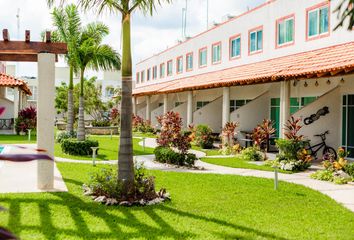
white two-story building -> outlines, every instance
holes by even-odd
[[[341,146],[352,152],[350,156],[354,157],[354,32],[347,29],[348,22],[344,27],[333,30],[339,21],[334,10],[341,1],[313,0],[271,0],[238,16],[232,18],[162,52],[138,63],[136,67],[136,86],[133,92],[134,112],[156,124],[156,117],[168,111],[175,111],[181,114],[185,126],[192,124],[208,124],[216,132],[220,132],[224,124],[229,121],[240,122],[239,132],[249,132],[264,119],[274,120],[277,138],[283,136],[283,126],[291,115],[302,118],[304,126],[302,133],[315,142],[320,140],[313,136],[329,130],[326,143],[335,148]],[[327,106],[329,113],[324,115],[316,114]]]

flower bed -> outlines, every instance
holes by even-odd
[[[338,158],[333,155],[329,154],[324,155],[322,163],[325,170],[320,170],[312,174],[311,178],[324,181],[328,181],[333,182],[337,184],[345,184],[349,182],[354,181],[354,163],[349,163],[345,159],[349,154],[343,148],[339,148],[337,152]]]

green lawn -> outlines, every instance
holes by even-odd
[[[0,144],[23,144],[32,143],[36,143],[36,137],[35,135],[31,135],[31,141],[28,141],[28,136],[12,135],[0,135]]]
[[[113,139],[109,136],[96,136],[92,135],[87,138],[92,139],[99,140],[99,154],[97,158],[99,160],[117,160],[118,156],[118,150],[119,136],[113,136]],[[25,144],[32,143],[32,144],[36,143],[36,136],[32,136],[31,142],[28,141],[28,136],[8,135],[0,135],[0,144]],[[144,155],[153,154],[153,148],[145,147],[145,152],[143,147],[139,145],[139,142],[143,140],[134,137],[133,141],[134,155]],[[93,158],[90,156],[75,156],[64,154],[61,150],[60,144],[56,143],[55,146],[55,151],[54,153],[56,157],[68,158],[72,159],[81,160],[90,160]]]
[[[207,156],[212,156],[221,155],[221,152],[220,154],[219,149],[202,149],[201,147],[194,145],[192,145],[192,149],[195,150],[201,151],[205,153],[206,153]]]
[[[268,171],[274,171],[274,168],[267,166],[253,164],[243,160],[236,156],[237,157],[221,158],[202,158],[201,160],[208,163],[218,165],[235,168],[252,169]],[[281,170],[279,168],[279,172],[291,174],[293,172]]]
[[[119,136],[113,136],[112,140],[110,136],[94,136],[90,135],[89,139],[94,140],[98,140],[99,142],[99,147],[97,159],[102,160],[118,160],[118,156]],[[139,142],[143,140],[137,138],[133,138],[133,147],[134,155],[146,155],[153,154],[153,148],[151,148],[145,147],[145,151],[144,151],[143,147],[139,145]],[[56,157],[59,157],[80,160],[90,160],[93,158],[90,156],[74,156],[66,154],[62,152],[60,144],[56,143],[55,146],[55,151],[54,153]]]
[[[9,211],[0,213],[0,225],[6,226],[25,240],[56,239],[182,239],[272,239],[280,240],[291,239],[337,239],[351,239],[354,234],[354,214],[338,204],[328,197],[317,192],[301,186],[282,182],[278,191],[273,191],[273,180],[256,178],[224,175],[160,172],[156,171],[152,172],[156,177],[158,187],[166,187],[172,195],[172,202],[156,206],[126,208],[117,206],[107,207],[94,202],[88,197],[82,195],[81,185],[89,179],[89,172],[97,171],[101,166],[96,168],[85,164],[59,163],[58,166],[61,171],[69,189],[68,193],[6,194],[0,194],[0,205],[7,207]]]

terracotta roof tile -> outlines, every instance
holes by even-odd
[[[32,94],[25,81],[18,79],[15,78],[11,76],[7,75],[3,73],[0,73],[0,86],[5,87],[18,87],[23,90],[26,94],[31,95],[33,95]]]
[[[312,75],[322,74],[322,76],[335,74],[346,73],[354,69],[354,42],[348,43],[296,54],[267,60],[208,73],[193,76],[170,81],[168,82],[163,82],[137,88],[133,90],[133,95],[150,95],[164,93],[179,92],[189,90],[194,90],[212,88],[226,86],[232,86],[250,84],[254,84],[264,82],[280,81],[294,78],[298,79],[310,77]]]

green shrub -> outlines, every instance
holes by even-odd
[[[56,141],[59,143],[63,142],[62,141],[66,139],[75,138],[77,134],[76,132],[72,132],[62,131],[63,132],[59,132],[56,137]]]
[[[354,163],[351,163],[347,164],[344,168],[344,172],[345,172],[349,175],[354,179]]]
[[[145,169],[142,164],[134,164],[135,167],[134,184],[132,187],[128,196],[122,194],[123,186],[122,182],[117,180],[117,172],[118,172],[116,168],[110,168],[108,169],[104,168],[99,172],[92,174],[89,182],[88,187],[91,191],[93,196],[104,196],[108,198],[113,198],[120,202],[120,201],[145,200],[151,200],[156,198],[157,194],[155,190],[155,184],[153,176],[147,176]]]
[[[158,146],[160,147],[155,148],[154,152],[156,161],[163,163],[174,164],[174,165],[183,166],[187,165],[188,166],[193,166],[194,164],[197,159],[195,154],[188,153],[186,154],[176,152],[170,148],[168,147]]]
[[[92,126],[95,127],[109,127],[111,124],[109,120],[93,120],[92,122]]]
[[[329,170],[320,170],[310,175],[311,178],[324,181],[333,181],[333,172]]]
[[[249,147],[241,151],[241,156],[244,161],[263,161],[264,159],[263,155],[260,152],[256,147]]]
[[[286,139],[277,139],[276,141],[276,145],[282,155],[287,159],[297,159],[298,151],[302,149],[303,148],[305,143],[301,141],[298,141]]]
[[[212,134],[213,133],[211,128],[209,126],[205,125],[198,125],[196,128],[195,134],[195,138],[196,144],[200,147],[204,149],[209,149],[213,148],[214,138]]]
[[[99,145],[98,141],[94,140],[77,141],[76,139],[66,139],[61,142],[61,148],[64,154],[65,153],[70,155],[85,156],[89,156],[93,154],[91,147],[98,147]]]

